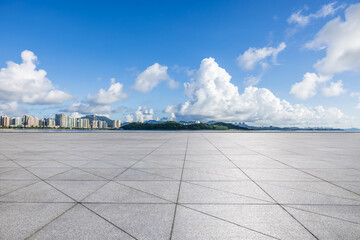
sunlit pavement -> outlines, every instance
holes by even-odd
[[[0,133],[0,239],[209,239],[360,239],[360,133],[298,133],[172,132],[60,133]]]

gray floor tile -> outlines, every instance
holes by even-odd
[[[105,235],[107,239],[133,239],[133,238],[110,223],[106,221],[102,218],[93,213],[87,209],[80,205],[76,205],[76,206],[43,228],[31,237],[30,239],[98,239],[104,239]]]
[[[29,167],[26,169],[38,177],[42,179],[46,179],[53,176],[63,173],[70,170],[72,168],[70,167],[60,167],[62,168],[56,167]]]
[[[0,197],[0,202],[37,202],[41,203],[50,202],[74,202],[70,198],[65,195],[49,185],[41,181],[18,190],[4,195]]]
[[[163,180],[167,181],[172,180],[180,180],[181,176],[181,169],[168,169],[164,168],[162,169],[154,168],[150,169],[142,168],[138,168],[136,169],[129,169],[124,172],[114,179],[115,180]]]
[[[318,179],[314,177],[295,169],[243,169],[244,172],[251,178],[256,181],[318,181]]]
[[[230,181],[220,182],[192,181],[190,182],[182,182],[179,199],[179,203],[200,203],[207,204],[205,203],[224,204],[239,204],[250,203],[265,204],[274,203],[271,198],[252,182],[250,181],[240,182],[228,182]]]
[[[21,188],[25,187],[34,183],[40,180],[19,180],[15,181],[9,180],[0,180],[0,195],[3,195],[9,192],[14,191]]]
[[[360,233],[360,206],[295,206],[293,207],[285,207],[289,212],[300,221],[314,234],[320,239],[359,239]]]
[[[112,203],[167,203],[169,202],[153,195],[145,193],[141,191],[130,188],[115,182],[110,182],[82,201],[87,202]]]
[[[94,132],[57,132],[19,133],[1,133],[0,144],[6,143],[6,148],[0,148],[0,239],[23,239],[31,235],[35,239],[128,239],[132,236],[136,239],[311,239],[313,235],[320,239],[355,239],[359,236],[360,178],[360,134],[313,132],[309,133],[235,132]],[[67,212],[76,202],[80,204]],[[45,183],[38,178],[47,178]],[[278,203],[285,207],[286,211]]]
[[[107,183],[106,181],[47,181],[48,183],[68,196],[73,199],[77,201],[81,201],[82,200],[86,197],[94,192]]]
[[[300,224],[284,210],[279,205],[185,205],[191,208],[237,224],[274,237],[280,239],[297,239],[301,240],[306,239],[314,239],[313,235],[310,233]]]
[[[106,180],[105,178],[97,176],[93,174],[77,169],[73,169],[64,173],[60,174],[59,174],[53,177],[51,177],[47,180],[78,180],[82,181],[101,180]]]
[[[345,205],[360,204],[360,196],[325,182],[260,182],[259,181],[259,185],[269,194],[276,200],[280,203],[287,204],[341,204]]]
[[[179,186],[180,182],[178,181],[116,181],[119,183],[126,186],[154,195],[158,197],[172,202],[176,202],[179,190]]]
[[[183,180],[191,180],[193,181],[200,180],[249,180],[249,178],[237,168],[221,168],[221,169],[214,167],[216,168],[195,169],[185,168],[183,174]]]
[[[171,230],[175,207],[175,204],[85,204],[92,210],[113,223],[120,228],[123,229],[138,239],[169,239]]]
[[[229,239],[233,240],[238,239],[275,239],[271,236],[269,236],[244,227],[239,226],[235,224],[216,218],[191,209],[180,206],[177,207],[176,217],[173,232],[172,239],[202,239],[206,240],[211,239]]]
[[[24,239],[34,233],[41,228],[67,210],[75,204],[67,203],[0,203],[0,224],[1,228],[0,235],[0,239],[13,240]]]

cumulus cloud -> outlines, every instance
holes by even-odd
[[[24,108],[23,110],[16,101],[9,101],[11,102],[5,101],[0,101],[0,115],[7,114],[14,116],[19,115],[20,115],[24,112]]]
[[[127,94],[123,92],[123,86],[120,82],[115,82],[115,78],[111,78],[111,83],[108,89],[109,90],[100,89],[96,95],[88,95],[87,100],[92,103],[101,105],[112,104],[121,100],[127,97]]]
[[[260,64],[263,69],[267,69],[269,67],[269,63],[267,61],[268,58],[272,58],[272,62],[276,64],[276,61],[278,54],[286,48],[286,46],[285,42],[281,42],[278,47],[274,48],[273,47],[255,48],[252,47],[247,50],[241,55],[239,56],[237,60],[239,65],[246,70],[251,70],[255,68],[258,63],[260,63]]]
[[[300,104],[292,105],[287,101],[279,99],[268,89],[249,86],[245,88],[244,93],[240,94],[238,88],[230,82],[231,76],[222,68],[217,64],[213,58],[206,58],[202,60],[200,67],[191,81],[185,84],[185,91],[190,99],[183,104],[167,106],[166,112],[171,113],[175,113],[178,119],[188,120],[193,119],[206,121],[209,120],[232,121],[245,121],[256,125],[265,124],[270,124],[284,126],[292,125],[299,126],[333,126],[346,125],[351,119],[343,114],[338,108],[325,108],[321,106],[313,108],[308,108]]]
[[[155,119],[154,118],[154,113],[153,109],[148,109],[146,106],[142,107],[140,106],[135,113],[126,115],[125,118],[125,122],[143,122],[151,120]]]
[[[306,48],[317,50],[326,50],[326,54],[325,57],[317,61],[314,65],[319,77],[308,78],[305,74],[302,82],[295,83],[292,87],[290,93],[294,94],[296,97],[304,100],[313,96],[316,95],[316,88],[323,86],[322,92],[324,96],[328,97],[342,95],[345,91],[342,81],[335,82],[331,82],[329,87],[325,83],[333,78],[335,74],[347,71],[357,71],[360,67],[360,38],[360,4],[354,4],[347,8],[345,12],[345,19],[343,20],[339,17],[336,18],[328,22],[316,35],[314,39],[306,44]]]
[[[172,121],[176,120],[176,116],[175,113],[170,113],[170,117],[169,120]]]
[[[337,96],[338,96],[346,92],[347,91],[343,88],[343,84],[341,80],[340,80],[336,82],[331,82],[329,86],[322,89],[323,95],[328,97]]]
[[[73,103],[70,107],[68,107],[66,111],[71,112],[76,112],[80,114],[88,114],[103,115],[108,116],[112,113],[111,106],[109,105],[96,105],[84,102],[75,102],[77,103]]]
[[[345,6],[344,5],[336,6],[336,2],[333,2],[322,6],[316,13],[314,13],[307,15],[303,15],[303,11],[308,9],[307,8],[306,6],[302,9],[292,14],[287,20],[289,24],[295,24],[300,26],[303,27],[309,24],[309,22],[313,19],[323,18],[329,16],[334,15],[336,11],[337,11]]]
[[[315,73],[309,73],[309,72],[304,75],[303,80],[292,85],[290,92],[292,94],[297,98],[303,100],[305,100],[314,96],[317,94],[317,90],[319,86],[323,85],[322,92],[324,96],[329,97],[338,96],[346,92],[346,91],[343,87],[343,82],[340,80],[336,82],[330,82],[330,86],[325,86],[326,82],[330,80],[332,78],[328,76],[318,75]]]
[[[295,83],[291,88],[290,93],[294,95],[295,95],[296,98],[304,100],[309,98],[315,96],[317,92],[318,85],[327,81],[329,78],[324,76],[320,76],[315,73],[311,73],[307,72],[309,73],[304,74],[303,80],[300,82]]]
[[[73,112],[71,115],[72,117],[77,118],[81,118],[85,116],[85,115],[78,112]]]
[[[68,107],[66,111],[81,114],[89,114],[104,115],[108,116],[112,113],[119,111],[116,109],[112,109],[111,104],[118,102],[127,97],[127,94],[123,92],[123,86],[120,82],[115,82],[115,78],[112,78],[108,90],[100,89],[97,94],[93,95],[88,95],[85,101],[82,101],[74,103],[69,107]]]
[[[138,75],[135,81],[133,88],[137,91],[145,93],[149,92],[161,82],[163,81],[167,81],[169,87],[171,88],[175,88],[178,86],[178,82],[175,81],[171,78],[170,77],[167,72],[168,67],[167,66],[163,66],[157,63],[156,63],[151,66],[150,66],[144,71]]]
[[[21,53],[22,63],[18,64],[9,60],[7,63],[7,67],[0,70],[0,101],[12,103],[41,104],[58,104],[64,102],[64,101],[73,99],[73,96],[56,88],[46,76],[47,72],[41,69],[39,70],[36,69],[37,59],[36,55],[32,51],[26,50]]]
[[[326,49],[326,56],[317,62],[314,66],[317,71],[322,74],[331,75],[345,71],[354,70],[359,69],[360,65],[360,4],[354,4],[347,8],[345,12],[345,19],[343,20],[339,17],[336,18],[330,21],[317,33],[315,39],[305,45],[307,48],[318,50]]]

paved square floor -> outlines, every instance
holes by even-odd
[[[117,132],[107,133],[93,132],[67,133],[63,132],[49,133],[0,133],[0,239],[211,239],[360,239],[360,133],[281,133],[239,132]]]

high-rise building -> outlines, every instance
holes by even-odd
[[[46,127],[54,128],[55,126],[55,119],[53,118],[47,118],[45,119],[46,123]]]
[[[82,119],[83,123],[83,128],[90,128],[90,124],[89,119]]]
[[[36,117],[34,117],[33,120],[33,127],[39,127],[39,119]]]
[[[35,116],[35,118],[29,115],[24,115],[23,119],[23,123],[25,127],[33,127],[38,126],[39,122],[38,124],[38,120]],[[37,124],[36,122],[37,120]]]
[[[76,123],[76,127],[79,128],[89,128],[89,119],[77,119]]]
[[[76,124],[77,120],[75,117],[69,116],[68,115],[67,127],[70,128],[76,128]]]
[[[94,128],[98,128],[98,120],[92,120],[92,122],[91,127]]]
[[[14,126],[21,126],[22,125],[22,121],[21,117],[15,117],[11,118],[11,125]]]
[[[46,127],[46,120],[44,119],[40,119],[39,122],[39,127]]]
[[[120,128],[121,126],[121,121],[119,120],[113,120],[113,127],[116,128]]]
[[[100,121],[99,119],[98,124],[98,128],[108,128],[108,125],[106,121]]]
[[[68,127],[68,116],[65,114],[55,114],[55,122],[56,126],[62,127],[64,128]]]
[[[2,116],[1,117],[1,126],[4,127],[10,127],[11,121],[10,117],[9,117],[5,115],[4,115]]]

